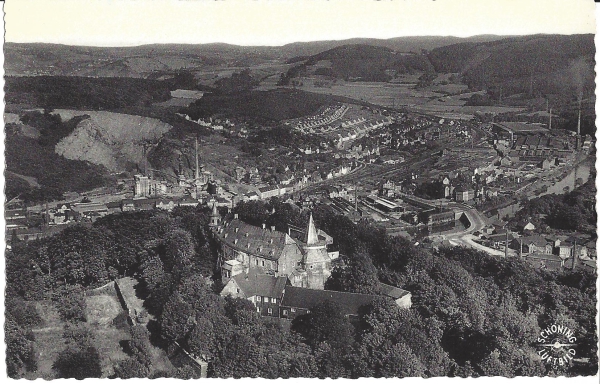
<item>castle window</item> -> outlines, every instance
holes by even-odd
[[[240,293],[240,289],[238,287],[236,290],[237,293]]]
[[[291,308],[290,310],[293,314],[294,312],[295,314],[296,310],[295,308]]]
[[[261,296],[257,296],[257,301],[260,302],[262,301],[262,297]]]
[[[259,260],[257,259],[256,258],[255,262],[258,267],[259,264]]]
[[[240,229],[236,227],[235,229],[235,233],[237,233],[239,230]]]
[[[276,303],[276,298],[271,298],[271,303]]]
[[[257,306],[256,310],[257,308],[257,312],[260,312],[260,310]]]
[[[263,260],[261,260],[261,266],[265,267],[263,266],[265,266],[265,261]]]
[[[288,310],[283,310],[283,315],[286,316],[288,315]]]
[[[268,308],[268,314],[272,314],[273,313],[272,308]]]

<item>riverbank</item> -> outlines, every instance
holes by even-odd
[[[546,180],[533,183],[527,189],[522,191],[509,200],[503,202],[494,207],[485,210],[484,214],[489,215],[494,212],[501,218],[507,216],[512,217],[520,208],[520,201],[525,198],[529,200],[549,194],[564,194],[572,190],[588,181],[595,167],[595,163],[596,159],[595,155],[587,155],[579,157],[572,163],[562,168],[555,169],[553,173],[546,175]],[[581,178],[580,184],[576,181]],[[568,185],[569,189],[565,189]]]

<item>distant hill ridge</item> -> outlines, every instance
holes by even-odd
[[[584,35],[537,35],[513,37],[477,42],[469,41],[438,47],[431,50],[412,54],[400,53],[388,47],[358,44],[340,46],[314,55],[297,57],[287,61],[295,66],[290,68],[286,75],[288,80],[296,77],[308,75],[324,75],[346,80],[387,81],[393,77],[393,73],[427,72],[432,73],[456,73],[462,76],[463,82],[473,89],[486,89],[492,87],[502,87],[506,94],[533,91],[544,93],[559,93],[571,88],[579,88],[586,94],[592,94],[594,86],[592,73],[594,66],[594,37],[591,33]]]
[[[501,39],[501,36],[483,35],[464,38],[444,36],[402,37],[386,39],[359,38],[333,41],[299,42],[278,46],[244,46],[222,43],[196,44],[154,44],[126,47],[105,47],[75,46],[47,43],[5,43],[4,47],[6,76],[34,75],[101,76],[146,77],[154,71],[170,71],[199,68],[212,65],[250,65],[273,60],[286,60],[293,57],[314,55],[343,45],[360,44],[384,47],[401,52],[419,52],[423,49],[430,49],[460,42],[477,42]]]

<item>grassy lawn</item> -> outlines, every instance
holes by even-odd
[[[65,343],[62,336],[64,323],[60,319],[59,315],[51,302],[48,301],[36,302],[36,308],[40,316],[43,320],[43,324],[33,329],[34,338],[34,348],[38,362],[38,369],[36,373],[31,373],[26,377],[29,379],[39,378],[49,379],[56,378],[52,369],[52,365],[58,355],[64,348]]]
[[[112,320],[123,311],[113,289],[106,288],[101,291],[91,291],[86,298],[87,307],[86,312],[87,322],[82,324],[94,337],[93,345],[97,348],[102,360],[101,365],[104,378],[110,376],[113,372],[113,367],[117,362],[126,358],[127,354],[123,352],[120,341],[130,339],[128,328],[118,327],[113,326]],[[36,302],[36,308],[44,322],[40,326],[33,329],[35,350],[38,360],[38,371],[28,377],[29,379],[40,378],[49,379],[56,378],[52,366],[58,355],[66,346],[63,334],[65,323],[60,318],[52,302],[48,301]]]

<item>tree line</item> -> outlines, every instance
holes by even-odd
[[[179,208],[171,212],[128,212],[106,216],[90,226],[74,226],[53,237],[34,242],[17,244],[6,255],[7,296],[25,304],[45,299],[52,301],[63,318],[76,325],[82,322],[82,292],[121,276],[137,276],[146,310],[157,320],[144,328],[130,328],[131,338],[127,346],[128,358],[119,362],[114,369],[118,377],[170,376],[194,377],[186,368],[171,372],[155,372],[148,357],[148,337],[177,342],[193,354],[209,362],[209,377],[332,377],[479,376],[594,375],[597,369],[597,336],[595,332],[595,275],[588,272],[547,272],[536,270],[518,259],[499,259],[465,248],[444,248],[434,251],[415,246],[402,237],[392,237],[366,222],[355,223],[332,212],[327,206],[317,206],[312,210],[317,226],[335,238],[333,246],[340,251],[344,266],[336,267],[327,283],[327,289],[377,294],[379,280],[412,292],[412,309],[400,309],[389,299],[383,297],[362,308],[356,320],[345,317],[337,303],[322,302],[292,322],[259,316],[250,301],[218,296],[220,275],[215,269],[218,250],[207,229],[209,214],[204,208]],[[7,337],[10,377],[19,377],[29,370],[36,370],[30,330],[37,322],[35,309],[23,304],[8,306]],[[587,363],[558,367],[544,364],[536,355],[534,343],[542,329],[553,323],[566,325],[578,335],[577,355],[590,358]],[[233,210],[244,220],[256,225],[264,223],[286,231],[289,224],[305,228],[309,212],[276,199],[241,203]],[[66,358],[92,355],[93,339],[70,330],[71,345],[65,347]],[[78,377],[79,373],[63,372],[60,355],[54,367],[64,377]],[[98,373],[91,366],[85,371]]]

